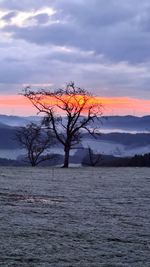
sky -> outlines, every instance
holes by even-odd
[[[13,114],[11,115],[24,114],[28,115],[36,112],[31,106],[20,94],[25,86],[29,85],[33,88],[56,88],[61,87],[73,80],[75,84],[88,90],[101,99],[104,104],[106,114],[115,115],[123,114],[140,115],[150,114],[150,4],[149,0],[71,0],[0,0],[0,33],[1,37],[0,42],[0,113]]]

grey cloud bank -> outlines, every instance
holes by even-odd
[[[78,84],[89,89],[93,88],[94,93],[104,96],[125,96],[143,98],[149,98],[150,78],[150,54],[149,50],[150,44],[150,22],[149,18],[150,2],[147,0],[143,1],[135,0],[130,1],[116,0],[80,0],[66,1],[68,0],[44,1],[27,0],[21,1],[16,0],[0,1],[0,30],[2,38],[0,45],[0,52],[1,56],[0,65],[0,92],[3,93],[3,87],[8,88],[4,93],[15,93],[19,92],[21,85],[25,84],[51,83],[56,86],[68,81],[73,80]]]

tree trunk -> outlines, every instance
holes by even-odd
[[[64,158],[64,163],[63,168],[68,168],[69,166],[69,158],[70,146],[66,146],[64,150],[65,153]]]

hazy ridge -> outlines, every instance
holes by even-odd
[[[150,116],[139,117],[131,116],[109,116],[105,117],[102,117],[100,122],[96,120],[90,127],[97,127],[101,133],[96,139],[93,138],[87,134],[83,134],[82,142],[80,146],[85,150],[85,148],[90,147],[96,152],[94,153],[100,153],[104,155],[108,155],[119,156],[123,157],[126,156],[132,156],[136,154],[140,154],[149,153],[150,149]],[[20,149],[15,136],[16,131],[18,127],[27,125],[30,121],[38,123],[41,119],[41,118],[37,116],[24,117],[16,116],[0,115],[0,158],[5,158],[16,159],[19,155],[24,153]],[[63,149],[59,144],[55,150],[57,153],[62,155]],[[72,151],[72,157],[76,152],[77,151]]]

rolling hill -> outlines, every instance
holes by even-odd
[[[149,153],[150,149],[150,116],[139,117],[129,116],[111,116],[107,117],[102,117],[100,122],[96,121],[91,125],[91,129],[97,127],[101,133],[96,139],[87,134],[84,133],[80,147],[84,150],[90,146],[96,153],[100,153],[104,155],[111,155],[120,157],[128,156],[132,156],[136,154],[140,154]],[[16,131],[18,127],[26,125],[30,122],[39,122],[41,118],[36,116],[28,117],[10,116],[4,115],[0,115],[0,158],[5,158],[3,157],[14,159],[25,152],[21,150],[15,137]],[[59,145],[52,150],[52,154],[54,152],[61,154],[63,153],[63,148]],[[76,154],[76,150],[72,150],[72,156]]]

